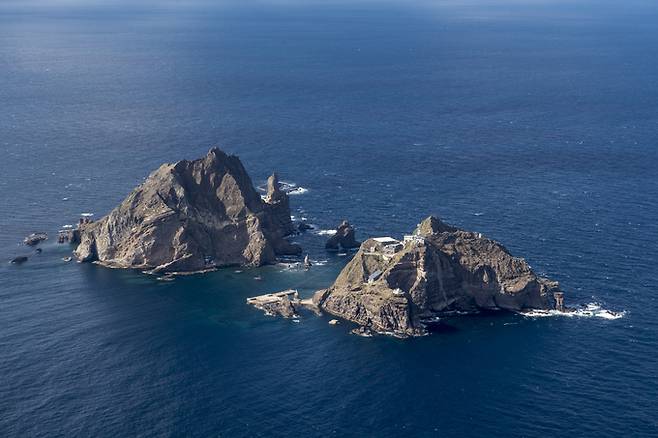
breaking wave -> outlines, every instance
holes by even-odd
[[[524,316],[533,318],[542,317],[560,316],[569,317],[594,317],[612,320],[620,319],[624,317],[626,313],[625,311],[617,312],[605,309],[602,308],[600,304],[596,303],[588,303],[590,304],[584,305],[579,308],[562,312],[555,310],[549,310],[545,311],[541,310],[536,310],[520,312],[519,313]]]
[[[298,187],[296,188],[291,190],[286,193],[289,195],[300,195],[304,194],[308,192],[308,189],[303,187]]]
[[[280,189],[289,195],[301,195],[307,193],[308,189],[304,187],[300,186],[293,182],[285,181],[279,181]],[[257,186],[257,190],[263,193],[267,192],[267,188],[266,184],[262,184]],[[265,195],[260,195],[264,199]]]
[[[300,195],[308,192],[308,189],[301,186],[298,186],[296,183],[287,181],[280,181],[280,185],[281,189],[289,195]]]

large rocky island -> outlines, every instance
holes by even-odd
[[[238,265],[256,266],[275,262],[278,255],[300,254],[301,248],[288,242],[284,237],[295,230],[291,221],[287,194],[281,191],[276,174],[269,177],[267,194],[263,200],[255,189],[250,178],[238,157],[226,154],[215,147],[205,157],[192,161],[183,160],[173,164],[165,164],[156,170],[117,207],[99,221],[81,224],[79,230],[80,244],[74,252],[79,261],[92,262],[119,268],[135,268],[159,272],[196,272],[223,266]]]
[[[359,324],[365,332],[371,331],[402,337],[424,335],[426,331],[427,323],[449,312],[473,312],[481,310],[498,310],[553,309],[555,295],[561,304],[561,295],[558,283],[535,275],[524,259],[514,257],[500,244],[477,233],[465,231],[446,224],[435,217],[427,217],[411,235],[406,236],[402,242],[387,237],[367,240],[329,288],[317,292],[313,298],[315,305],[327,312]]]

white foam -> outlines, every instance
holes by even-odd
[[[600,304],[596,303],[590,303],[572,311],[561,312],[556,310],[537,310],[518,312],[523,316],[535,318],[540,317],[562,316],[571,317],[594,317],[612,320],[620,319],[624,317],[626,313],[625,311],[617,312],[601,308]]]
[[[321,235],[335,235],[337,231],[334,229],[330,229],[332,230],[318,230],[316,233],[316,234]]]
[[[300,186],[293,189],[287,191],[287,194],[290,195],[300,195],[304,194],[308,192],[308,189]]]
[[[280,189],[289,195],[301,195],[307,193],[308,189],[298,185],[294,182],[288,181],[280,181]]]

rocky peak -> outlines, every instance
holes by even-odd
[[[278,174],[275,172],[268,178],[267,183],[267,193],[265,198],[265,202],[272,204],[288,200],[287,194],[281,189]]]
[[[280,184],[277,173],[273,173],[267,180],[267,192],[264,200],[273,219],[276,223],[278,228],[285,231],[285,235],[291,234],[296,230],[291,219],[289,203],[289,198],[286,192],[282,190]]]
[[[414,232],[415,235],[424,236],[429,236],[437,233],[448,232],[452,232],[456,230],[456,228],[444,223],[440,219],[435,216],[429,216],[420,223],[418,225]]]
[[[292,227],[287,197],[283,197],[273,206],[262,200],[238,157],[227,154],[214,147],[203,157],[193,161],[183,160],[173,164],[165,164],[155,171],[116,208],[102,219],[81,229],[81,243],[75,252],[79,259],[119,267],[149,269],[160,271],[197,271],[225,265],[258,265],[274,262],[277,255],[298,253],[302,250],[282,239]]]
[[[351,224],[347,220],[343,220],[336,230],[335,234],[329,238],[325,245],[327,249],[335,250],[344,249],[356,248],[360,246],[360,242],[356,241],[355,236],[355,231]]]

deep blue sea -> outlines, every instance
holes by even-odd
[[[503,437],[656,437],[658,430],[658,5],[655,1],[582,0],[292,1],[148,1],[4,0],[0,8],[0,437],[246,436]],[[245,304],[245,297],[296,286],[304,296],[329,285],[350,257],[325,253],[319,231],[333,228],[345,217],[357,226],[358,237],[404,234],[431,212],[453,224],[481,232],[504,243],[513,254],[526,257],[535,270],[561,282],[568,304],[623,312],[623,318],[563,317],[530,318],[507,313],[447,319],[441,332],[417,339],[363,338],[349,334],[350,324],[330,326],[327,317],[306,316],[297,321],[270,318]],[[318,264],[307,272],[273,266],[236,273],[234,269],[162,282],[143,274],[61,261],[72,249],[49,240],[22,266],[9,265],[8,260],[31,251],[20,243],[29,232],[44,230],[54,236],[61,225],[74,222],[81,212],[107,213],[161,163],[199,157],[215,144],[240,157],[257,185],[273,171],[308,191],[291,197],[293,214],[316,225],[316,230],[296,239]]]

